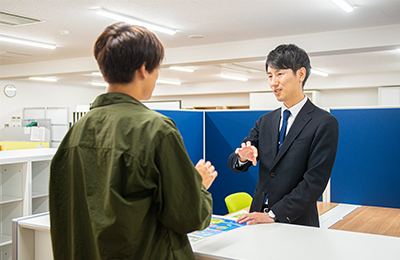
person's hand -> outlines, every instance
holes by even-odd
[[[248,225],[260,223],[274,223],[275,221],[273,218],[269,217],[270,216],[266,213],[254,212],[250,213],[248,213],[243,215],[237,219],[237,222],[241,224],[244,223],[245,223]]]
[[[235,151],[235,153],[239,155],[239,160],[242,162],[251,161],[254,166],[258,165],[257,164],[257,161],[258,151],[256,147],[251,145],[251,141],[247,141],[245,145],[245,143],[242,143],[241,148],[237,148]]]
[[[208,191],[208,189],[211,185],[217,176],[218,174],[216,170],[215,172],[215,168],[208,160],[206,163],[204,159],[201,159],[197,164],[195,167],[197,171],[198,171],[202,178],[202,183],[205,187]]]

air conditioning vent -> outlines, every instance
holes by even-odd
[[[9,13],[0,11],[0,25],[4,25],[12,27],[27,25],[33,24],[36,23],[44,22],[44,21],[37,19],[23,16]]]

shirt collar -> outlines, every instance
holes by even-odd
[[[307,101],[308,99],[307,95],[305,95],[305,97],[298,103],[290,108],[287,108],[282,101],[281,117],[283,117],[283,113],[285,110],[289,110],[294,119],[300,111]]]

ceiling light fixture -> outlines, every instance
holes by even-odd
[[[95,12],[99,15],[106,17],[111,18],[115,20],[129,23],[135,25],[140,25],[149,29],[150,30],[152,30],[160,32],[171,35],[175,35],[176,34],[176,30],[159,25],[149,22],[133,17],[118,13],[114,12],[101,8],[95,10]]]
[[[51,82],[57,82],[58,79],[54,77],[29,77],[30,80],[44,81]]]
[[[223,78],[235,80],[244,81],[248,81],[248,78],[239,76],[235,76],[226,74],[221,74],[219,75]]]
[[[399,52],[400,52],[400,48],[396,50],[398,51]]]
[[[91,82],[91,85],[96,86],[107,87],[110,85],[106,82]]]
[[[170,80],[166,80],[158,79],[156,82],[156,83],[161,84],[177,85],[181,85],[181,82],[177,81]]]
[[[344,0],[330,0],[346,12],[350,13],[351,12],[354,10],[354,7],[346,1]]]
[[[194,72],[194,69],[193,69],[186,67],[171,66],[171,67],[168,68],[170,69],[179,71],[188,72]]]
[[[94,76],[101,77],[104,75],[100,72],[92,72],[91,75]]]
[[[325,77],[329,76],[329,75],[328,73],[313,69],[311,69],[311,74],[313,74]]]
[[[11,37],[10,36],[0,35],[0,41],[9,42],[19,44],[27,45],[31,46],[44,48],[51,49],[55,49],[56,47],[56,45],[52,44],[42,43],[28,40]]]

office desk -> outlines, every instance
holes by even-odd
[[[295,259],[320,260],[354,259],[373,260],[380,259],[391,260],[400,259],[400,238],[326,229],[278,223],[267,224],[249,225],[193,243],[192,247],[197,260],[220,259],[270,259],[289,260]]]
[[[317,203],[317,207],[319,215],[321,215],[325,213],[331,209],[340,204],[338,203],[332,203],[322,202],[318,201]],[[249,211],[250,207],[247,207],[243,209]],[[234,214],[233,212],[232,214]]]
[[[349,259],[353,260],[358,259],[369,260],[383,259],[388,260],[400,260],[400,209],[369,207],[361,206],[329,229],[325,229],[278,223],[252,225],[246,226],[199,241],[192,244],[197,259],[272,259],[277,260],[294,259],[328,259]],[[50,236],[50,224],[48,212],[36,215],[13,219],[13,260],[37,259],[44,260],[52,260],[52,256]],[[335,203],[325,203],[320,202],[317,207],[321,215],[340,205]],[[360,232],[382,234],[378,235],[359,233]]]
[[[373,234],[400,237],[400,209],[378,207],[362,206],[357,209],[351,213],[342,220],[333,225],[330,229],[342,230],[359,232]]]

